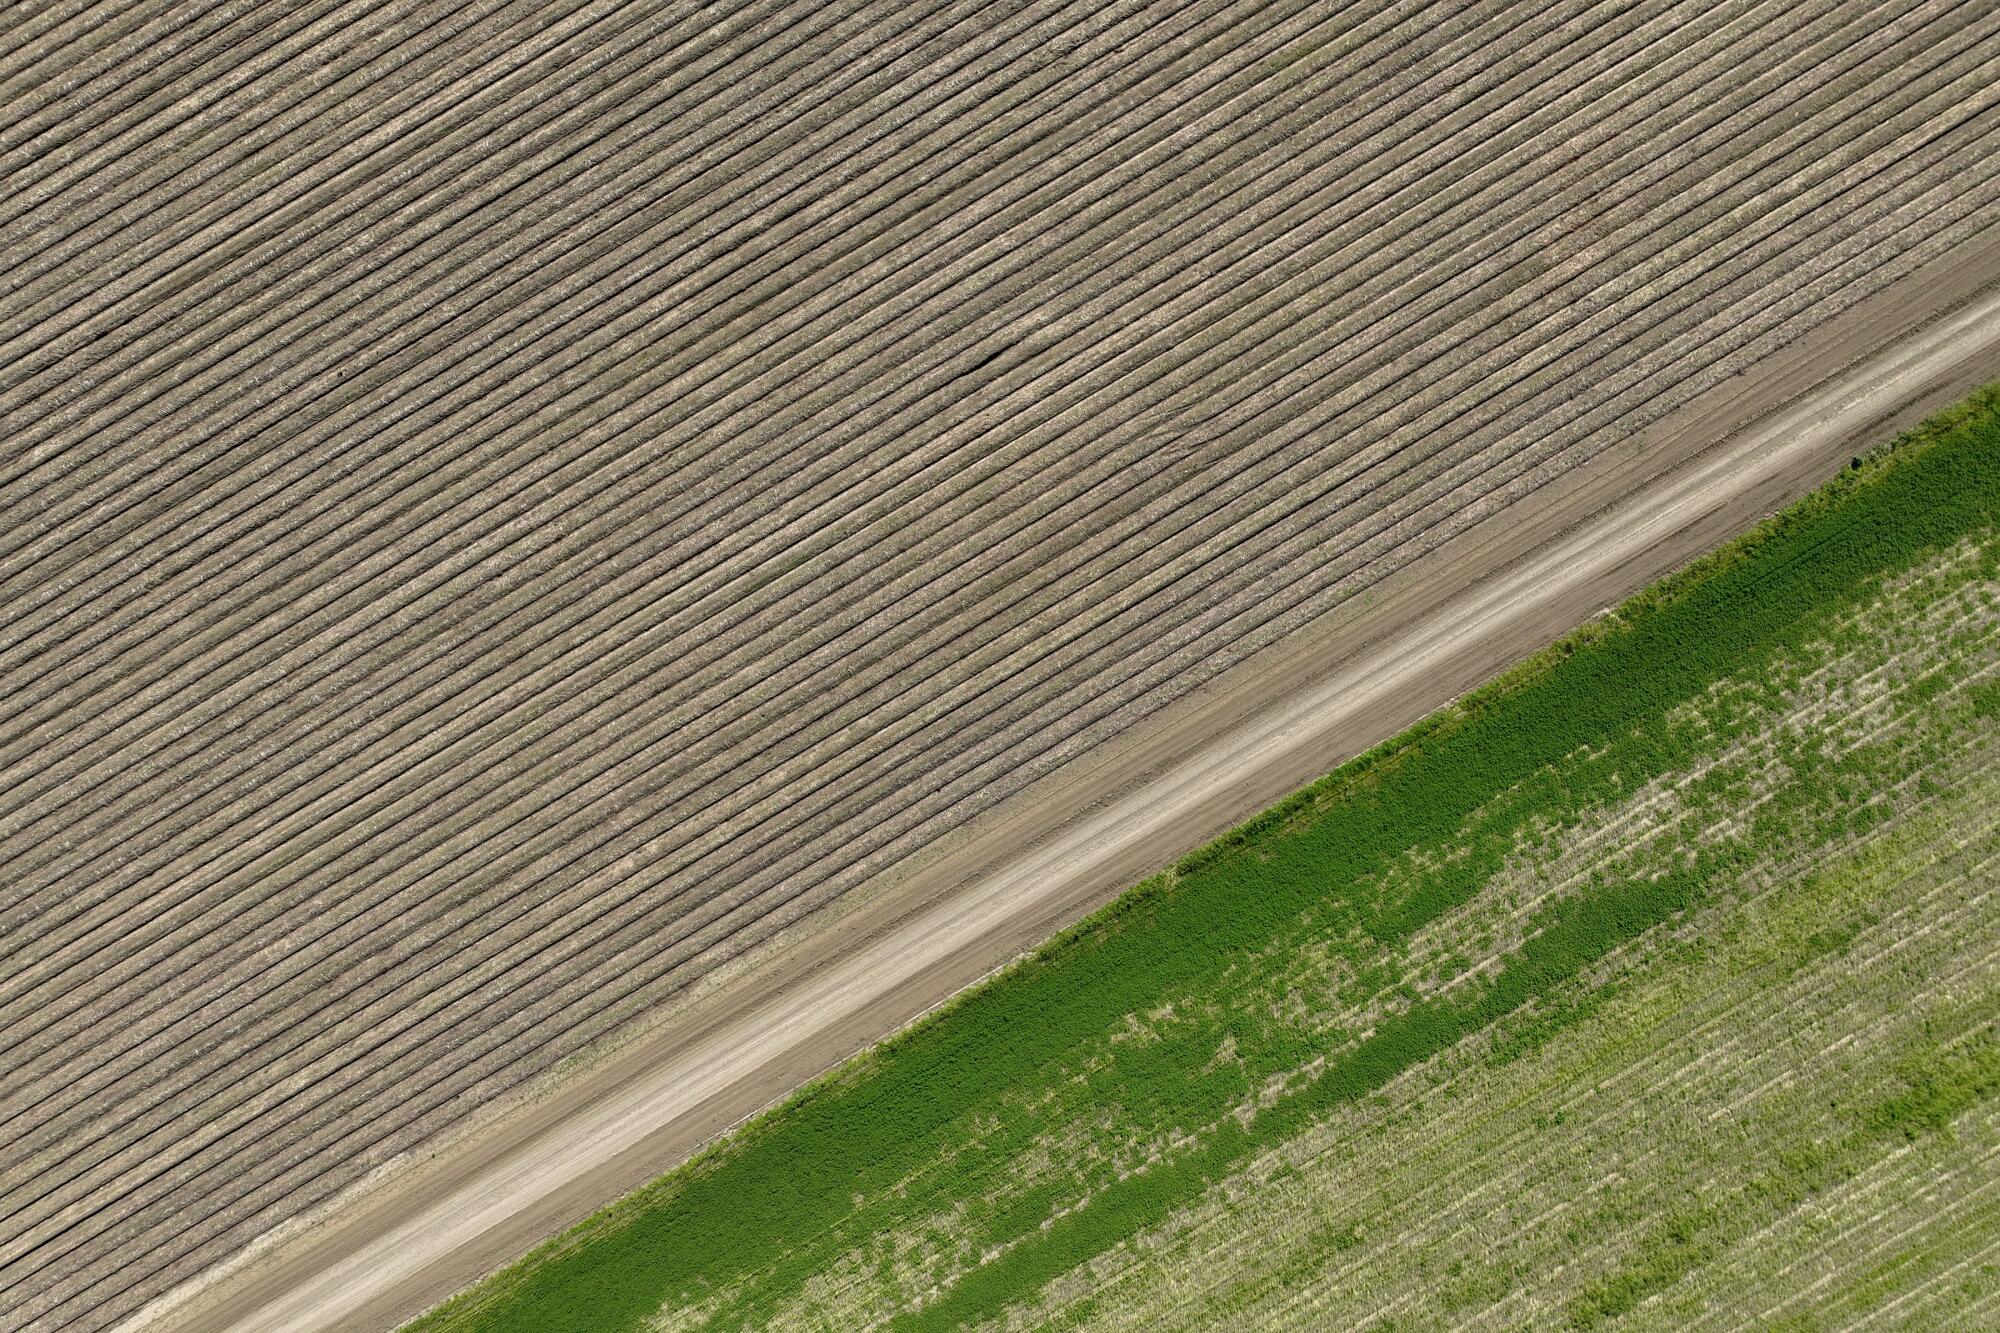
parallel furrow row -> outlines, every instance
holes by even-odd
[[[717,12],[651,0],[318,3],[295,6],[53,6],[0,27],[0,424],[0,1052],[0,1327],[102,1327],[1074,757],[1987,227],[1999,186],[2000,102],[2000,13],[1954,0],[1697,4],[1689,0],[1364,0],[1334,9],[1293,0],[890,0],[806,8],[770,0]]]

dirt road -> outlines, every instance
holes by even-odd
[[[1852,450],[2000,373],[2000,236],[1986,236],[1658,423],[1621,449],[1471,531],[1302,635],[1246,663],[1082,764],[1024,793],[821,925],[746,965],[618,1049],[449,1141],[429,1158],[350,1196],[316,1224],[265,1246],[205,1286],[181,1290],[125,1324],[128,1328],[282,1330],[389,1328],[602,1202],[665,1168],[707,1139],[1011,958],[1062,922],[1345,757],[1364,749],[1821,480]]]

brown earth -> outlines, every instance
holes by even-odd
[[[589,1065],[564,1071],[423,1158],[381,1178],[200,1289],[181,1291],[130,1326],[180,1330],[388,1329],[682,1158],[706,1141],[996,968],[1141,877],[1404,726],[1819,483],[1847,457],[2000,374],[2000,230],[1989,233],[1697,400],[1522,504],[1470,530],[1384,584],[1127,733],[1085,761],[1015,797],[803,933],[761,953]]]
[[[1472,531],[1527,532],[1609,458],[1665,467],[1693,443],[1648,428],[1828,328],[1856,327],[1855,355],[1883,344],[1858,308],[1988,233],[2000,201],[2000,9],[1965,0],[834,0],[212,0],[54,0],[0,9],[0,1090],[0,1329],[95,1333],[511,1104],[550,1074],[590,1068],[655,1021],[703,1025],[721,985],[828,927],[880,934],[884,884],[917,902],[1070,826],[981,818],[1040,782],[1033,806],[1080,819],[1254,720],[1252,704],[1384,637],[1452,579],[1409,578],[1413,561],[1462,538],[1438,572],[1485,566]],[[909,994],[950,987],[1168,853],[1143,839]],[[1274,777],[1187,813],[1183,844],[1281,789]],[[902,1016],[892,1005],[802,1062],[826,1059]],[[1214,682],[1280,643],[1291,655]]]

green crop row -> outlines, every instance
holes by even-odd
[[[2000,1093],[2000,1050],[1989,1033],[1982,1033],[1964,1050],[1933,1049],[1901,1070],[1904,1090],[1866,1110],[1862,1124],[1838,1143],[1802,1146],[1786,1153],[1778,1164],[1736,1185],[1730,1194],[1790,1205],[1850,1178],[1872,1150],[1885,1141],[1910,1140],[1945,1129],[1956,1116]],[[1644,1248],[1644,1258],[1586,1290],[1569,1311],[1572,1326],[1586,1329],[1630,1311],[1652,1294],[1663,1290],[1722,1249],[1730,1238],[1722,1206],[1708,1205],[1675,1212],[1662,1220]]]
[[[1759,666],[1829,630],[1885,575],[2000,519],[2000,392],[1989,390],[1850,469],[1815,495],[1417,728],[1365,755],[1125,896],[1018,965],[796,1097],[710,1151],[419,1322],[419,1330],[591,1331],[642,1328],[662,1307],[708,1305],[710,1327],[754,1329],[862,1236],[907,1226],[984,1190],[1036,1132],[1032,1104],[1086,1044],[1169,995],[1212,994],[1312,930],[1391,947],[1473,894],[1521,832],[1687,764],[1728,737],[1687,723],[1675,711],[1723,678],[1755,679]],[[1538,930],[1493,977],[1443,998],[1399,1006],[1365,1040],[1330,1051],[1308,1032],[1247,1018],[1228,1027],[1237,1061],[1216,1062],[1213,1035],[1200,1029],[1122,1048],[1104,1078],[1128,1124],[1150,1132],[1185,1124],[1207,1126],[1195,1143],[1091,1190],[1087,1205],[1053,1214],[1054,1193],[1030,1191],[974,1221],[990,1258],[892,1327],[946,1330],[990,1316],[1191,1201],[1254,1153],[1549,991],[1623,941],[1684,909],[1741,848],[1723,845],[1660,877],[1596,885],[1541,917]],[[1475,821],[1484,834],[1467,856],[1395,893],[1369,890],[1410,849],[1442,845]],[[1324,1057],[1315,1077],[1245,1122],[1224,1113],[1267,1073],[1298,1068]],[[1001,1127],[981,1151],[960,1150],[975,1119]]]

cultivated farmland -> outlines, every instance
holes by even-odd
[[[1979,3],[1144,3],[532,3],[58,4],[0,17],[0,1068],[0,1327],[100,1328],[437,1133],[1080,754],[1920,268],[1988,238],[1999,192],[2000,14]]]
[[[1993,1168],[2000,1089],[2000,490],[2000,390],[1891,464],[1869,468],[1179,866],[1031,959],[724,1144],[416,1325],[412,1333],[654,1329],[1744,1328],[1849,1326],[1990,1327],[2000,1306],[2000,1221]]]

